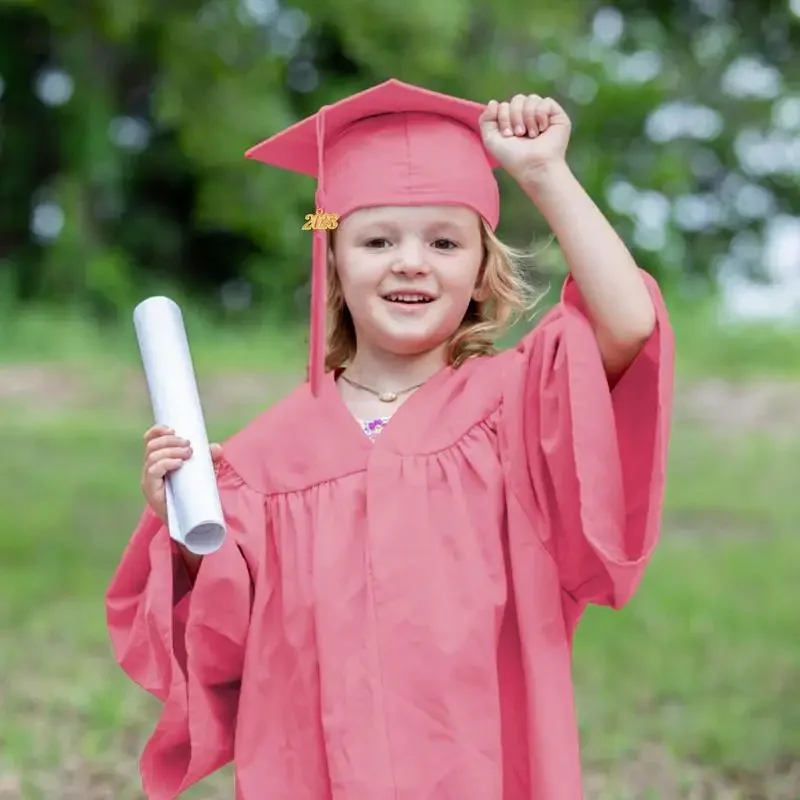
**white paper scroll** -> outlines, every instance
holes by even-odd
[[[168,426],[179,436],[188,440],[192,447],[192,456],[178,469],[169,475],[166,482],[168,526],[170,536],[196,555],[208,555],[222,547],[226,532],[200,399],[181,311],[177,304],[165,297],[151,297],[134,308],[133,319],[156,424]]]

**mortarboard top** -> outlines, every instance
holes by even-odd
[[[392,79],[331,105],[247,150],[246,157],[276,167],[317,178],[316,209],[343,217],[362,207],[405,205],[462,205],[474,209],[494,229],[499,219],[499,191],[492,169],[498,165],[483,147],[479,121],[484,105],[427,90]],[[311,318],[309,373],[312,392],[317,396],[324,372],[327,283],[327,243],[325,231],[315,229],[312,263]]]

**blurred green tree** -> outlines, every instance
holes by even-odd
[[[800,84],[797,17],[786,3],[701,0],[600,3],[568,0],[559,4],[520,4],[515,0],[300,0],[292,7],[275,0],[175,0],[97,0],[69,5],[61,0],[0,0],[0,289],[21,300],[49,300],[114,317],[156,286],[173,285],[237,311],[250,306],[295,314],[304,308],[309,244],[298,229],[312,201],[313,182],[244,160],[245,149],[326,103],[392,76],[481,101],[531,91],[560,98],[575,120],[570,160],[584,183],[631,244],[641,264],[667,282],[694,279],[708,286],[731,252],[742,269],[758,270],[764,230],[771,219],[798,207],[800,96],[789,91]],[[543,240],[541,222],[513,184],[501,177],[505,201],[501,233],[517,245]]]

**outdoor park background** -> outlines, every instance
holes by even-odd
[[[103,594],[142,505],[138,487],[142,434],[151,420],[131,324],[132,307],[149,294],[168,292],[184,307],[212,439],[221,440],[302,378],[310,239],[299,228],[312,203],[312,183],[242,159],[246,148],[326,103],[392,76],[481,101],[531,91],[561,99],[575,121],[570,163],[666,293],[678,336],[679,376],[664,541],[636,599],[620,614],[592,609],[578,631],[575,666],[589,799],[737,798],[795,800],[800,796],[800,488],[800,219],[800,1],[731,0],[523,3],[516,0],[299,0],[291,7],[278,0],[92,0],[0,0],[0,739],[0,799],[123,800],[141,798],[135,760],[156,719],[156,705],[127,681],[112,659],[104,627]],[[506,180],[502,234],[512,244],[542,248],[536,267],[557,288],[564,267],[537,214]],[[230,775],[226,771],[190,795],[195,798],[231,798]]]

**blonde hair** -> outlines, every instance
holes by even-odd
[[[461,324],[448,342],[447,357],[449,365],[458,366],[468,359],[496,353],[496,342],[522,314],[532,310],[545,293],[536,291],[526,280],[526,265],[532,255],[511,247],[501,241],[485,221],[481,219],[484,256],[478,280],[476,299],[471,300]],[[329,249],[327,306],[328,310],[327,339],[325,366],[328,371],[345,366],[354,357],[356,350],[356,334],[352,318],[346,305],[335,266],[333,251]]]

